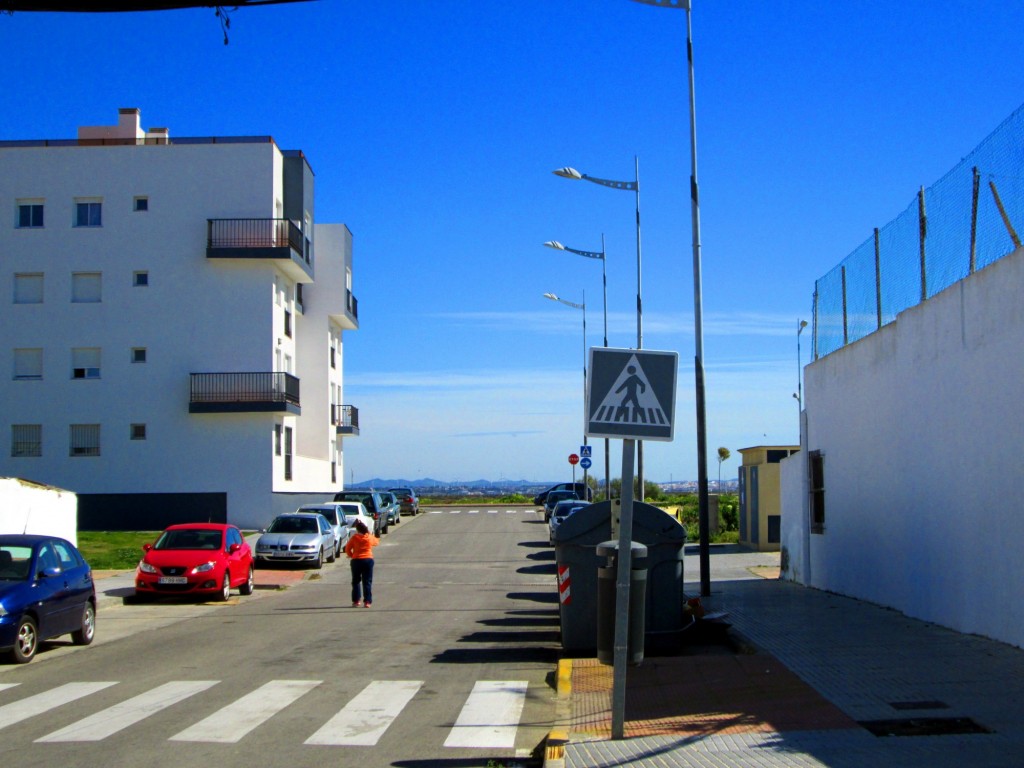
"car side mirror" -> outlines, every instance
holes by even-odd
[[[239,551],[241,549],[241,545],[237,543],[234,543],[230,545],[228,550],[229,554],[232,554]]]
[[[146,543],[142,545],[142,548],[144,552],[148,552],[153,549],[153,545],[150,543]]]
[[[39,572],[39,576],[43,578],[50,578],[58,576],[62,573],[61,569],[58,567],[46,567]]]

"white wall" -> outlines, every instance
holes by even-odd
[[[1024,440],[1024,419],[1020,419],[1024,339],[1024,248],[1018,251],[898,316],[896,321],[871,335],[817,361],[805,368],[806,448],[824,453],[825,497],[825,534],[809,536],[810,585],[900,609],[908,615],[1024,647],[1024,560],[1019,555],[1024,519],[1019,511],[1024,482],[1018,463]],[[801,481],[789,479],[783,527],[791,536],[785,543],[792,553],[805,526],[785,519],[789,514],[805,515],[792,491]],[[792,462],[785,472],[800,472],[800,462]]]
[[[62,489],[42,485],[15,478],[0,478],[0,533],[13,534],[39,534],[57,536],[77,545],[77,498],[75,494]]]

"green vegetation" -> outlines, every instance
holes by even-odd
[[[155,542],[161,531],[139,532],[120,531],[104,532],[80,531],[77,537],[79,550],[94,570],[129,570],[135,568],[142,556],[142,544]]]
[[[657,505],[674,514],[679,521],[686,527],[688,541],[695,542],[699,540],[699,500],[696,494],[665,495],[663,499],[658,501]],[[716,543],[734,543],[738,541],[738,498],[736,494],[719,494],[719,508],[718,533],[711,536],[711,540]]]

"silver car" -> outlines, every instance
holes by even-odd
[[[311,562],[316,569],[321,568],[325,560],[332,563],[335,559],[336,539],[334,531],[327,519],[320,513],[289,513],[277,516],[269,527],[263,530],[256,544],[255,553],[256,562],[263,564],[270,563],[286,563]]]
[[[330,524],[335,534],[335,548],[334,552],[335,558],[339,557],[344,546],[351,534],[351,530],[345,514],[342,508],[346,503],[330,501],[317,504],[302,505],[295,512],[300,513],[315,513],[322,514]]]

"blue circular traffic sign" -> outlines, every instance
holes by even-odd
[[[582,457],[579,462],[580,466],[584,469],[589,469],[592,465],[592,460],[588,457]]]

